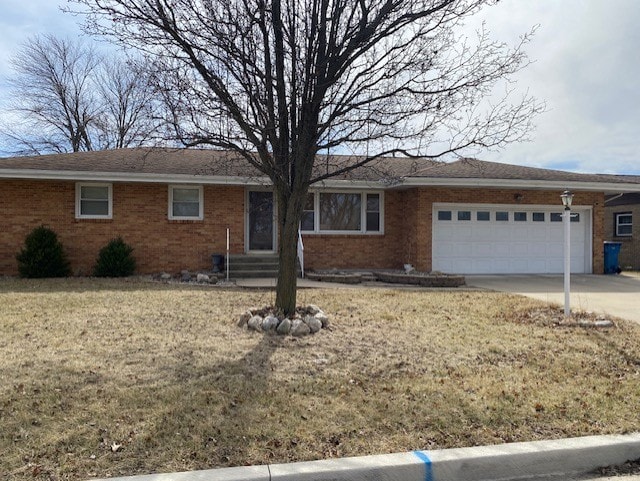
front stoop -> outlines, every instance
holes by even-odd
[[[252,255],[245,254],[237,255],[229,255],[228,263],[229,275],[230,279],[263,278],[273,278],[277,277],[278,271],[278,258],[277,254],[266,254]],[[226,261],[225,266],[226,269]]]

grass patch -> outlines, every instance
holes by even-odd
[[[607,330],[562,327],[548,321],[558,312],[534,300],[497,293],[408,291],[384,289],[341,290],[300,290],[299,304],[318,303],[329,315],[332,328],[301,339],[259,335],[236,327],[237,317],[245,308],[273,303],[273,293],[131,281],[76,279],[34,281],[7,279],[0,281],[0,471],[10,479],[79,479],[336,457],[635,431],[639,423],[640,388],[640,326],[620,321]]]

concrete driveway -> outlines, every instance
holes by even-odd
[[[640,323],[640,277],[637,273],[616,275],[571,275],[571,309],[576,309],[612,315]],[[563,275],[467,275],[466,280],[467,285],[480,288],[519,294],[552,303],[564,305]]]

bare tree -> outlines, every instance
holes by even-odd
[[[93,150],[93,140],[89,132],[89,126],[97,116],[95,96],[89,79],[97,67],[99,60],[94,50],[89,47],[58,39],[52,36],[32,38],[24,44],[23,49],[11,60],[17,75],[10,80],[13,101],[11,109],[18,119],[19,126],[5,129],[5,133],[14,139],[23,153],[59,152],[87,150]]]
[[[297,231],[309,185],[374,162],[379,166],[381,156],[417,156],[433,158],[466,153],[469,148],[497,147],[522,138],[529,129],[531,116],[541,107],[526,97],[512,104],[504,99],[482,110],[479,103],[497,84],[527,64],[522,48],[528,37],[514,47],[492,42],[482,30],[473,41],[459,39],[457,31],[464,20],[492,0],[75,0],[88,13],[87,30],[114,38],[116,42],[139,49],[155,61],[156,79],[170,105],[175,134],[186,146],[207,145],[235,151],[272,180],[278,205],[279,261],[276,307],[288,314],[295,310],[296,292],[295,266]],[[362,153],[356,162],[342,163],[331,156],[316,155],[329,152]]]
[[[144,68],[132,61],[126,62],[103,62],[96,77],[96,87],[101,103],[101,111],[96,120],[95,127],[101,149],[135,147],[155,142],[161,131],[162,123],[159,116],[161,104],[155,96],[153,87],[148,83]]]
[[[80,41],[73,41],[46,35],[29,39],[18,54],[12,59],[15,75],[9,79],[12,90],[12,100],[10,106],[11,124],[2,126],[2,132],[13,146],[13,153],[26,155],[53,152],[85,151],[142,145],[153,137],[159,129],[159,122],[153,119],[152,111],[154,106],[151,89],[137,66],[112,57],[105,58],[91,46]]]

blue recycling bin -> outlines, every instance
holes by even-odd
[[[604,266],[605,274],[615,274],[620,273],[619,263],[618,260],[620,249],[622,244],[619,242],[612,242],[604,241]]]

